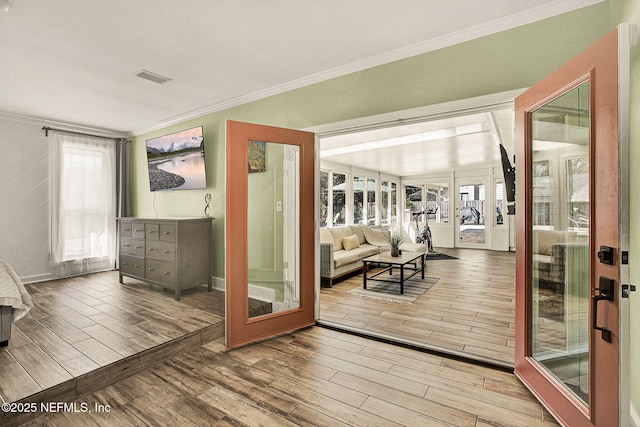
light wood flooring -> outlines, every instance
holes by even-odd
[[[14,402],[29,396],[44,401],[50,396],[73,397],[99,388],[119,377],[124,377],[157,361],[183,351],[187,348],[218,338],[224,334],[224,293],[217,291],[208,293],[205,288],[186,291],[180,301],[175,301],[171,293],[132,279],[125,279],[125,285],[119,284],[117,270],[71,278],[26,285],[35,307],[23,318],[14,323],[8,347],[0,348],[0,402]]]
[[[392,302],[348,294],[351,289],[362,286],[362,274],[358,273],[341,281],[335,281],[332,288],[322,287],[320,299],[320,320],[384,337],[389,336],[435,349],[512,368],[514,363],[515,315],[515,253],[470,249],[442,249],[436,248],[436,252],[448,253],[459,259],[427,260],[426,276],[440,278],[435,285],[411,304]]]
[[[67,402],[74,406],[60,412],[47,412],[40,418],[0,413],[1,426],[182,426],[201,425],[270,426],[291,425],[362,426],[381,425],[430,426],[555,426],[553,419],[511,373],[372,340],[326,328],[313,327],[227,352],[220,338],[214,340],[221,330],[224,299],[214,293],[189,292],[177,303],[168,292],[128,280],[126,286],[119,286],[116,271],[28,286],[37,306],[26,319],[16,322],[9,348],[0,351],[0,391],[15,395],[1,398],[10,402],[20,395],[36,392],[21,402]],[[54,365],[53,372],[81,375],[74,382],[66,381],[67,389],[54,386],[47,389],[46,374]],[[82,374],[82,363],[72,369],[70,362],[75,359],[94,362],[88,370],[107,363],[104,367]],[[125,365],[109,361],[113,351],[138,363]],[[149,350],[136,353],[144,340],[165,342]],[[184,334],[183,345],[168,345],[179,340],[178,331]],[[81,408],[84,403],[90,412],[72,412],[70,408]]]
[[[26,426],[225,426],[464,426],[485,427],[508,426],[557,426],[552,418],[512,374],[379,342],[319,327],[313,327],[224,353],[223,344],[215,341],[190,350],[145,371],[75,401],[92,409],[91,413],[66,412],[48,415],[29,422]],[[109,412],[95,412],[95,404],[109,406]]]

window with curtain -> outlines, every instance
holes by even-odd
[[[60,276],[98,271],[114,267],[116,254],[116,145],[114,140],[84,136],[79,136],[55,132],[52,150],[52,247],[53,273]]]

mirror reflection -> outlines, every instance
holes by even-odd
[[[248,244],[248,274],[249,318],[299,308],[299,201],[299,162],[300,150],[298,146],[271,142],[248,140],[248,203],[247,216]]]

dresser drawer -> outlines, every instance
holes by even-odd
[[[176,241],[176,226],[174,225],[160,224],[159,231],[159,239],[162,241],[175,243]]]
[[[134,238],[143,239],[145,238],[145,227],[143,223],[142,223],[134,222],[136,223],[132,223],[132,232],[131,236]]]
[[[145,265],[144,258],[141,258],[124,255],[121,255],[119,268],[121,273],[124,273],[138,276],[139,277],[145,277]]]
[[[154,281],[173,286],[176,284],[176,267],[175,263],[147,258],[145,269],[146,278]]]
[[[144,224],[146,240],[148,241],[150,240],[154,240],[154,241],[159,239],[159,225],[157,224]]]
[[[120,237],[132,237],[132,230],[133,224],[130,222],[121,222],[120,221],[119,226]]]
[[[122,237],[120,243],[120,253],[124,255],[129,255],[141,257],[144,257],[145,253],[145,242],[142,240]]]
[[[176,260],[176,251],[174,243],[169,243],[157,241],[153,241],[147,240],[146,245],[146,255],[147,257],[161,260],[175,262]]]

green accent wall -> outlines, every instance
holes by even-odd
[[[132,146],[132,196],[133,214],[138,217],[203,216],[204,194],[211,191],[213,198],[211,214],[214,218],[214,276],[224,278],[225,131],[225,120],[229,119],[298,129],[350,119],[473,97],[530,86],[606,33],[610,28],[610,5],[605,2],[531,24],[330,80],[208,115],[135,137]],[[208,189],[150,193],[148,183],[145,144],[146,139],[202,124],[204,131]]]

